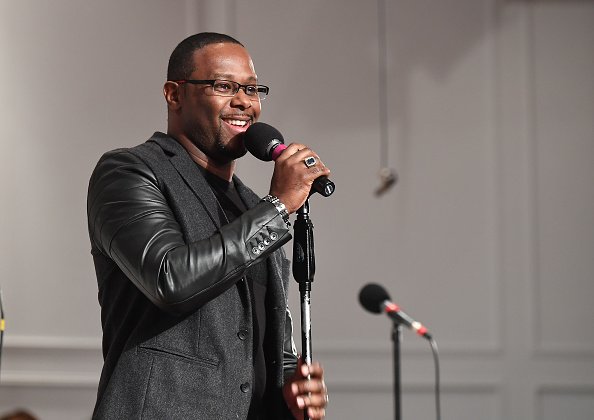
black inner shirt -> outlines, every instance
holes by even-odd
[[[266,385],[266,369],[263,346],[266,325],[265,304],[267,281],[267,275],[266,260],[250,267],[246,271],[246,277],[252,305],[253,330],[254,338],[253,361],[254,365],[253,392],[249,418],[257,418],[261,405]],[[207,171],[199,166],[216,197],[221,207],[218,211],[223,211],[221,219],[231,222],[248,210],[238,193],[233,181],[229,182]]]

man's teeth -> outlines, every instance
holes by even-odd
[[[246,126],[248,122],[243,120],[226,120],[229,124],[242,127]]]

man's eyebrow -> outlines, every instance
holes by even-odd
[[[226,80],[235,81],[235,75],[228,74],[224,73],[215,73],[212,78],[218,79],[222,79]],[[255,76],[249,76],[247,79],[248,81],[256,83],[257,81],[257,77]]]

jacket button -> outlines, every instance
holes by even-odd
[[[261,242],[258,245],[258,247],[262,252],[265,248],[265,244]]]
[[[248,336],[248,331],[243,329],[238,331],[237,335],[240,340],[245,340]]]
[[[259,255],[260,251],[261,250],[256,247],[253,247],[252,250],[253,254],[258,255]]]
[[[271,242],[270,238],[269,237],[265,237],[263,240],[264,245],[268,246]]]
[[[240,385],[241,392],[242,391],[244,393],[248,393],[250,390],[250,384],[247,382],[246,382]]]
[[[270,235],[270,239],[274,241],[278,239],[278,234],[275,232],[271,232]]]

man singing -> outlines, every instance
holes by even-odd
[[[140,146],[108,152],[99,161],[90,180],[87,206],[89,231],[98,284],[103,332],[104,362],[93,419],[247,419],[252,420],[301,419],[305,409],[311,419],[323,419],[328,398],[320,364],[305,365],[298,359],[292,339],[292,321],[286,304],[290,266],[281,247],[290,239],[288,216],[304,204],[314,179],[330,173],[316,153],[303,144],[290,144],[276,161],[268,195],[261,200],[234,175],[236,160],[246,153],[243,133],[257,120],[269,88],[259,84],[250,55],[241,43],[225,34],[201,33],[181,41],[170,57],[164,92],[168,114],[167,134],[158,132]]]

